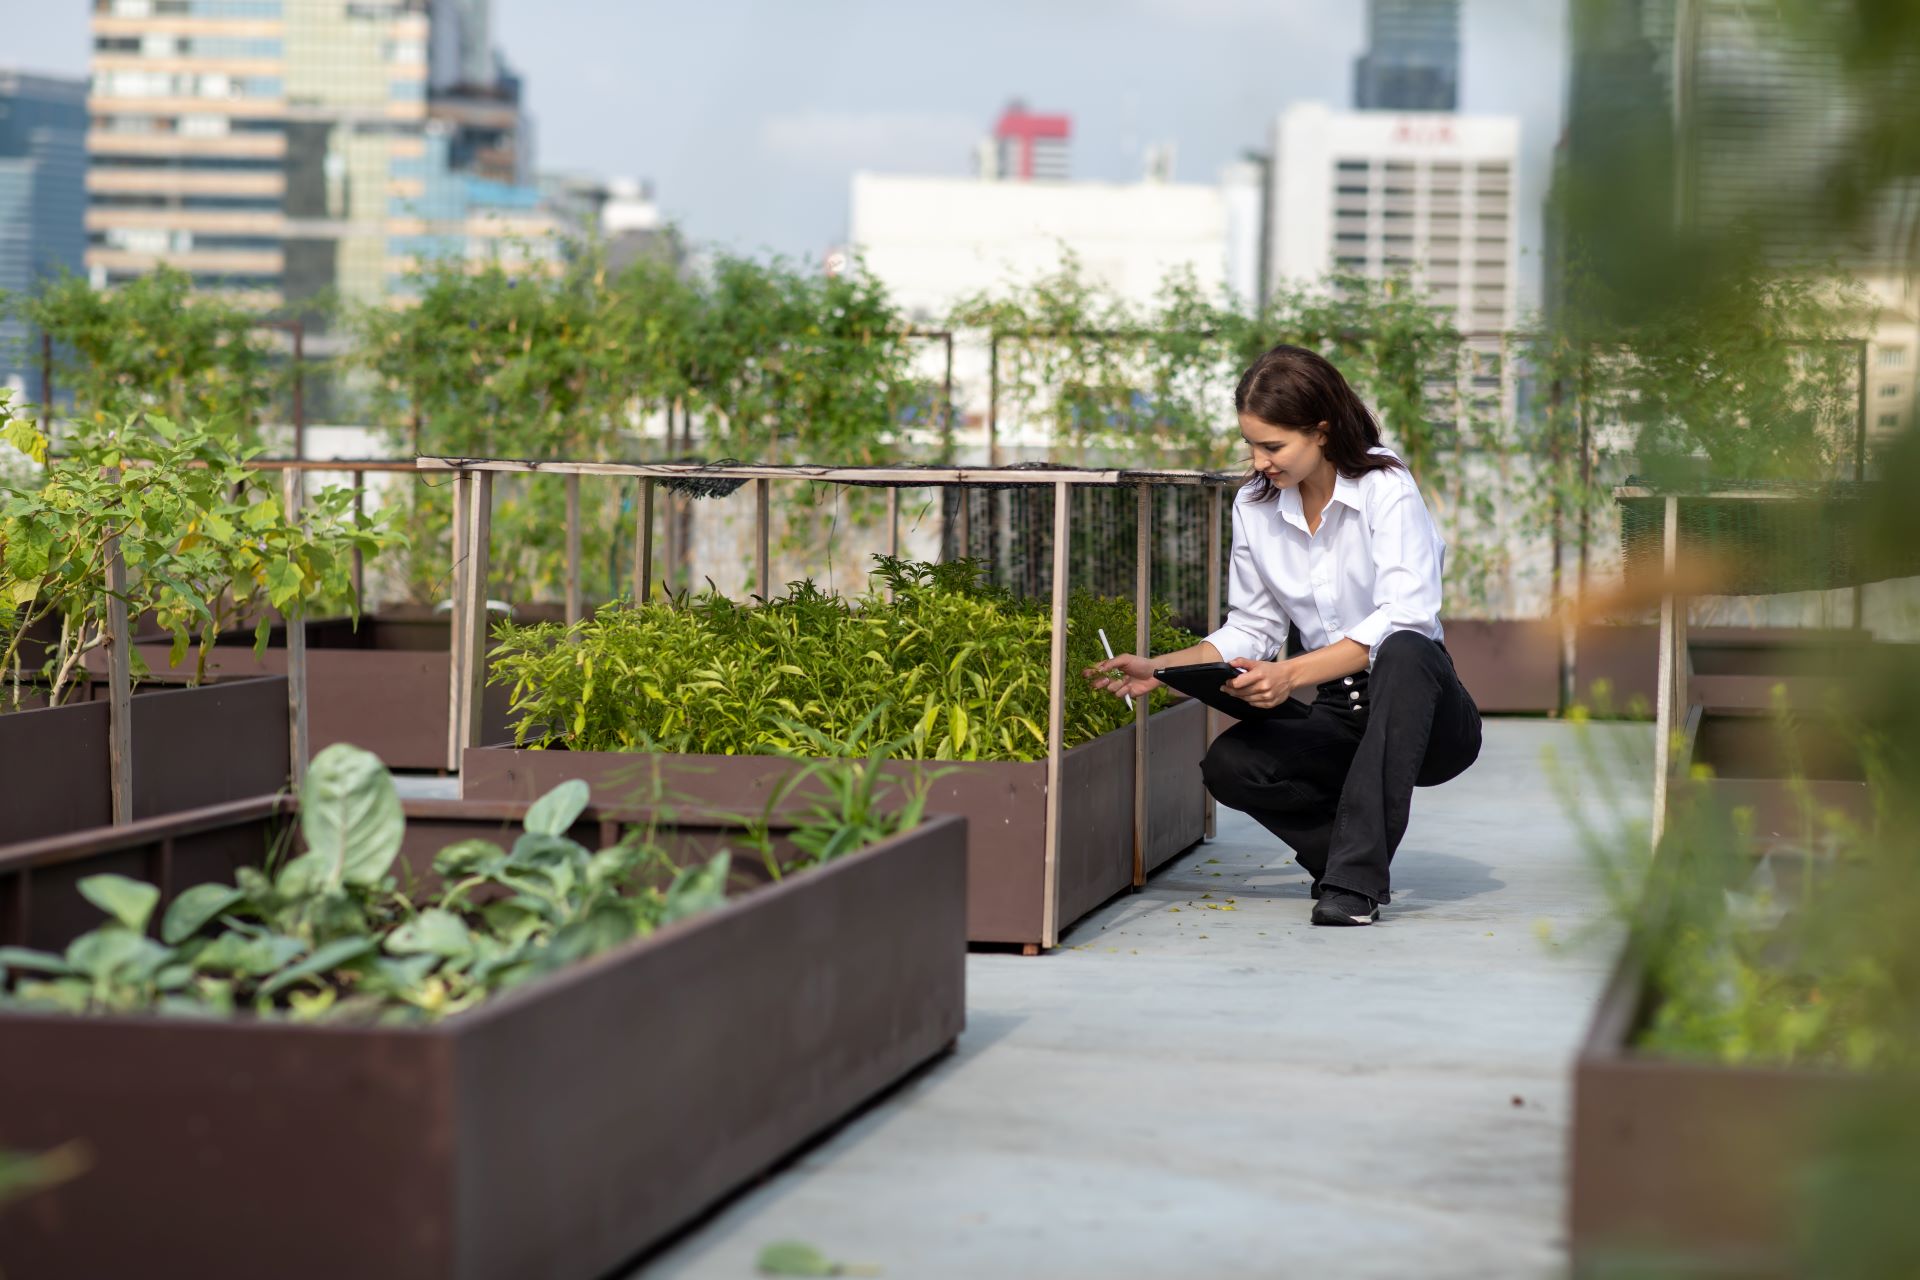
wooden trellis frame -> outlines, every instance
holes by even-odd
[[[1135,651],[1148,652],[1151,594],[1152,490],[1167,487],[1201,487],[1208,490],[1209,525],[1217,535],[1223,494],[1244,482],[1242,474],[1185,470],[959,467],[841,467],[786,465],[711,465],[682,463],[553,462],[420,456],[415,462],[419,471],[452,473],[454,493],[454,603],[449,768],[457,771],[463,748],[481,746],[481,705],[486,683],[487,626],[486,603],[493,479],[498,474],[553,474],[565,477],[572,496],[584,475],[639,482],[641,489],[633,577],[636,599],[650,598],[656,484],[676,480],[751,481],[754,498],[756,587],[763,599],[770,595],[770,495],[774,482],[888,487],[890,540],[898,552],[898,490],[902,488],[1050,487],[1055,494],[1052,579],[1043,934],[1045,946],[1054,946],[1058,935],[1058,865],[1061,842],[1061,779],[1066,681],[1066,630],[1072,514],[1071,490],[1078,486],[1133,488],[1137,494]],[[1133,886],[1145,884],[1147,851],[1149,700],[1136,699],[1134,727]],[[1218,536],[1208,546],[1208,626],[1220,623]],[[1208,798],[1207,831],[1211,834],[1214,807]]]

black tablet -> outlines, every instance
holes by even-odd
[[[1155,670],[1154,675],[1165,685],[1235,718],[1243,720],[1259,720],[1279,718],[1298,718],[1305,710],[1289,698],[1270,708],[1257,707],[1221,688],[1224,683],[1240,674],[1240,670],[1225,662],[1213,662],[1170,667]]]

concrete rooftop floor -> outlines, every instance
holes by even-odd
[[[633,1277],[750,1278],[763,1245],[793,1239],[900,1280],[1258,1277],[1544,1277],[1564,1274],[1563,1177],[1572,1056],[1614,952],[1604,907],[1542,762],[1549,743],[1571,758],[1573,728],[1560,722],[1490,721],[1480,762],[1451,785],[1417,792],[1412,826],[1395,862],[1395,899],[1373,929],[1312,929],[1305,880],[1285,848],[1243,815],[1221,810],[1218,835],[1076,927],[1049,957],[974,953],[968,960],[968,1026],[958,1048],[640,1266]],[[1648,736],[1645,726],[1600,727],[1618,743]]]

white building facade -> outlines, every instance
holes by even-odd
[[[1090,279],[1133,306],[1149,305],[1170,273],[1188,271],[1205,291],[1219,291],[1228,281],[1228,205],[1221,188],[1199,184],[1013,181],[856,174],[851,185],[851,241],[867,272],[883,282],[897,302],[918,323],[935,323],[962,297],[1024,285],[1058,270],[1070,250]]]
[[[1320,103],[1294,105],[1274,124],[1271,217],[1273,286],[1309,286],[1337,272],[1377,279],[1408,275],[1436,304],[1453,313],[1457,327],[1468,334],[1511,330],[1517,321],[1518,209],[1516,173],[1521,132],[1518,118],[1445,113],[1337,112]]]

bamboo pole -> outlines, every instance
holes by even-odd
[[[1134,842],[1132,883],[1136,890],[1144,886],[1146,880],[1149,837],[1149,724],[1150,694],[1134,700],[1134,767],[1133,812]],[[1150,618],[1152,574],[1152,489],[1142,482],[1136,488],[1136,542],[1135,591],[1136,625],[1134,652],[1140,656],[1151,656]]]
[[[1209,632],[1217,630],[1221,624],[1221,545],[1223,493],[1219,487],[1209,487],[1207,491],[1206,543],[1206,615]],[[1204,799],[1204,837],[1209,840],[1215,838],[1217,823],[1217,803],[1209,790]],[[1205,731],[1209,749],[1213,740],[1217,723],[1215,710],[1209,706],[1205,711]]]
[[[569,625],[580,620],[583,610],[581,575],[581,476],[576,473],[566,476],[566,544],[565,617]]]
[[[1050,657],[1046,819],[1042,915],[1042,947],[1058,945],[1059,865],[1062,840],[1062,779],[1066,666],[1070,517],[1069,486],[1061,482],[1053,487],[1055,497]]]
[[[290,780],[297,790],[304,778],[309,758],[307,640],[304,613],[289,614],[283,610],[282,615],[286,629],[290,746]],[[283,506],[289,523],[298,524],[303,507],[304,473],[296,470],[283,472]]]
[[[1668,496],[1664,504],[1663,565],[1667,581],[1661,596],[1652,837],[1656,850],[1664,832],[1669,795],[1673,740],[1677,725],[1683,722],[1685,709],[1677,704],[1681,682],[1678,667],[1684,656],[1684,603],[1677,593],[1676,572],[1678,556],[1678,497]]]
[[[757,590],[763,604],[771,597],[770,529],[770,480],[763,478],[755,481],[755,537]]]
[[[352,573],[355,607],[357,612],[365,612],[365,573],[364,552],[357,545],[353,553]],[[356,468],[351,472],[353,501],[353,511],[356,527],[365,514],[365,493],[366,483],[364,470]]]
[[[487,673],[486,650],[488,635],[487,593],[492,491],[492,474],[479,472],[469,498],[466,572],[463,579],[465,598],[463,638],[467,651],[462,664],[464,685],[462,714],[463,747],[483,745],[483,702]]]
[[[465,684],[463,665],[466,652],[464,611],[466,600],[466,516],[469,493],[475,482],[475,473],[460,471],[455,473],[452,492],[450,613],[449,618],[450,682],[448,700],[448,737],[446,770],[451,773],[459,770],[465,736],[462,720]]]
[[[652,578],[654,507],[656,481],[644,478],[640,483],[637,524],[635,537],[634,600],[636,604],[645,604],[650,598]]]
[[[112,823],[123,826],[133,820],[132,797],[131,637],[126,604],[126,574],[118,534],[108,536],[105,547],[109,657],[109,771]]]

